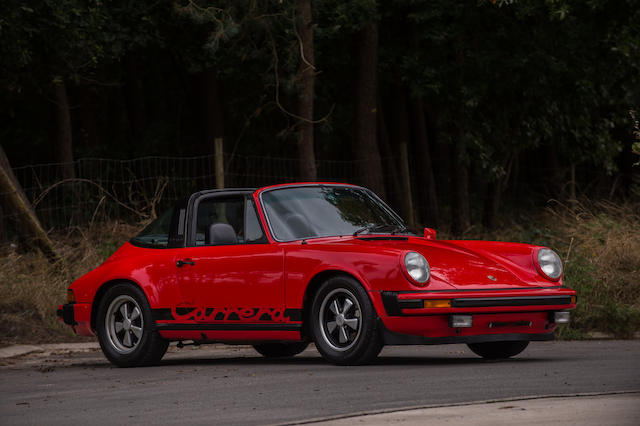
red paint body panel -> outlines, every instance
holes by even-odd
[[[144,290],[151,306],[173,306],[181,297],[176,278],[176,261],[184,249],[154,249],[138,247],[126,242],[110,258],[97,268],[75,281],[72,286],[77,302],[92,303],[98,289],[105,283],[115,281],[128,281],[136,284]]]
[[[184,306],[191,306],[222,309],[226,307],[266,307],[284,310],[283,250],[272,244],[249,244],[247,245],[211,246],[189,247],[180,249],[183,254],[181,258],[193,261],[195,265],[186,265],[180,268],[175,268]]]
[[[525,244],[477,241],[443,241],[414,236],[375,239],[349,236],[316,238],[289,242],[277,242],[271,235],[260,200],[260,192],[288,185],[280,185],[254,191],[253,196],[268,243],[172,248],[145,248],[126,243],[99,267],[76,280],[71,286],[77,302],[74,307],[76,333],[84,335],[92,334],[92,306],[101,288],[117,281],[131,282],[143,290],[154,313],[160,334],[167,339],[228,342],[295,341],[303,338],[300,325],[305,317],[304,309],[309,285],[319,273],[339,273],[351,275],[366,289],[383,324],[390,332],[428,337],[464,336],[503,333],[551,333],[556,325],[549,322],[548,312],[575,308],[575,304],[426,309],[422,308],[401,309],[393,315],[389,313],[381,292],[391,293],[397,302],[431,299],[573,296],[575,291],[562,287],[562,280],[550,281],[538,273],[535,256],[539,247]],[[431,277],[425,286],[419,286],[409,280],[403,271],[403,256],[411,250],[422,254],[430,263]],[[448,324],[449,313],[474,313],[474,327],[453,330]],[[531,326],[488,327],[491,322],[519,322],[531,322]],[[218,327],[239,325],[272,328],[251,330],[222,330]],[[211,329],[179,329],[180,324],[191,327],[211,325]],[[178,260],[193,261],[193,265],[176,266]],[[291,325],[287,330],[272,329],[278,325]]]

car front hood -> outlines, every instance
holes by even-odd
[[[544,279],[537,272],[533,263],[524,267],[511,261],[508,256],[503,256],[505,249],[509,254],[516,253],[527,261],[532,258],[531,254],[534,246],[510,243],[476,242],[482,246],[482,250],[473,248],[475,242],[465,242],[430,240],[418,237],[399,238],[394,236],[386,238],[382,237],[356,238],[351,242],[360,245],[378,245],[384,249],[394,248],[401,252],[408,251],[415,251],[422,254],[426,258],[430,265],[432,280],[441,282],[462,290],[520,288],[545,287],[555,286],[559,284]]]

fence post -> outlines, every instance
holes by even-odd
[[[217,189],[224,189],[224,172],[223,149],[223,138],[214,138],[214,149],[215,183]]]

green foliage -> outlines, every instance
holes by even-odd
[[[628,107],[640,104],[640,9],[633,0],[471,0],[456,2],[444,0],[402,0],[386,3],[374,0],[313,1],[316,68],[315,104],[318,117],[333,112],[315,127],[319,159],[349,159],[348,142],[353,136],[356,35],[371,20],[379,21],[379,85],[383,104],[399,89],[426,103],[433,146],[445,153],[456,134],[466,146],[466,160],[485,186],[509,179],[516,162],[554,150],[560,164],[609,175],[617,173],[623,148],[628,152]],[[76,156],[97,155],[124,157],[150,154],[202,154],[201,122],[198,117],[198,90],[193,83],[194,75],[213,67],[221,83],[227,141],[232,141],[229,150],[251,154],[293,157],[295,152],[296,121],[286,112],[296,110],[300,49],[295,28],[295,1],[172,0],[125,2],[97,0],[37,0],[30,2],[7,0],[0,4],[0,92],[6,100],[0,107],[3,123],[0,138],[20,163],[50,162],[49,140],[56,127],[42,100],[52,82],[65,81],[71,86],[89,86],[102,147],[76,144]],[[127,59],[133,58],[143,76],[144,103],[149,110],[145,129],[131,132],[131,113],[122,93],[127,87]],[[85,116],[72,117],[76,141],[88,132],[76,125]],[[81,101],[71,93],[73,114],[81,115]],[[436,175],[452,175],[445,162],[437,163]],[[36,149],[19,150],[24,142]]]

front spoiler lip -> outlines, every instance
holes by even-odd
[[[380,319],[378,325],[384,344],[392,346],[399,345],[428,345],[451,344],[459,344],[463,343],[467,344],[506,341],[546,341],[555,340],[555,333],[520,333],[492,334],[461,336],[429,337],[392,332],[384,324]]]

